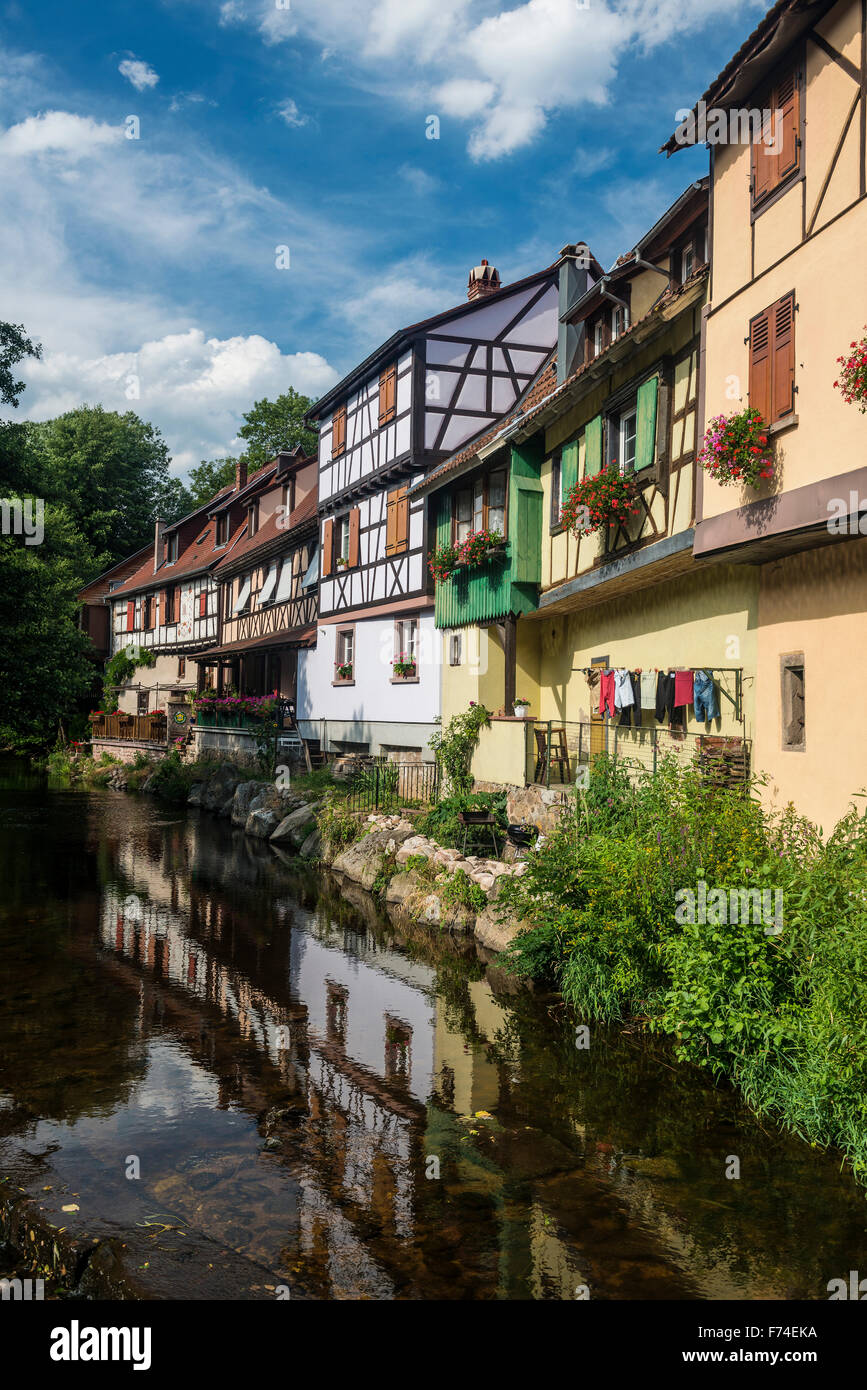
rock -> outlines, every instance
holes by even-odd
[[[239,782],[234,792],[231,816],[233,824],[243,826],[246,822],[250,812],[252,802],[261,790],[263,785],[260,781]]]
[[[439,926],[442,918],[442,904],[437,894],[433,893],[426,896],[419,905],[416,912],[417,920],[427,925],[434,925]]]
[[[308,835],[300,846],[299,854],[303,857],[309,859],[319,859],[321,852],[321,837],[318,828],[314,828]]]
[[[488,950],[498,952],[504,951],[526,924],[521,924],[508,919],[501,921],[499,910],[488,905],[476,918],[474,932],[477,941]]]
[[[387,855],[389,842],[399,846],[398,832],[386,830],[376,830],[345,848],[333,861],[333,870],[368,889],[372,887]],[[398,847],[398,863],[400,851]]]
[[[279,793],[273,785],[258,783],[259,791],[250,801],[248,816],[244,825],[245,833],[258,838],[269,838],[280,821],[281,805]]]
[[[405,864],[412,855],[420,855],[426,858],[431,858],[437,848],[423,836],[410,833],[404,840],[396,856],[398,864]]]
[[[418,892],[421,886],[421,880],[415,872],[410,871],[395,874],[391,879],[386,889],[385,900],[388,905],[398,905],[403,903],[414,894]]]
[[[220,763],[204,785],[199,803],[203,809],[210,811],[218,811],[223,807],[227,799],[233,795],[241,780],[241,775],[237,769],[228,763]]]
[[[201,806],[202,802],[202,795],[205,789],[205,783],[196,783],[191,788],[187,800],[188,804],[194,806]]]
[[[290,841],[295,847],[299,847],[310,834],[309,826],[314,817],[314,808],[306,803],[302,803],[279,821],[270,838],[277,842]]]
[[[495,879],[493,874],[476,870],[472,873],[471,878],[485,893],[489,892],[494,885]]]

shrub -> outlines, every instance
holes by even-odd
[[[429,741],[429,747],[433,750],[443,776],[445,791],[452,796],[468,795],[474,783],[471,768],[473,755],[478,744],[481,728],[490,723],[491,713],[481,704],[471,701],[467,710],[452,717],[444,729],[437,730]]]
[[[448,875],[439,891],[440,898],[445,906],[451,908],[462,906],[475,913],[482,911],[487,906],[487,898],[480,886],[472,881],[463,869],[459,869]]]
[[[417,826],[418,831],[444,847],[462,848],[464,829],[458,818],[461,812],[471,810],[485,810],[494,813],[497,830],[504,832],[507,824],[506,807],[507,797],[505,793],[465,793],[444,798],[434,805],[428,813],[419,819]]]

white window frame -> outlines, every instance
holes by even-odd
[[[691,243],[682,248],[681,257],[681,284],[685,284],[695,270],[695,246]],[[689,269],[687,269],[687,261],[688,257],[690,262]]]
[[[634,472],[637,442],[637,405],[626,410],[621,415],[618,422],[618,464],[620,472],[624,474],[629,471]],[[632,435],[632,456],[631,467],[627,469],[626,460],[626,439],[627,435],[626,426],[630,420],[634,422],[634,427]]]

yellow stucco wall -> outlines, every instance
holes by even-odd
[[[484,628],[469,626],[458,630],[462,636],[461,664],[456,666],[449,665],[449,642],[451,630],[442,631],[442,721],[444,726],[452,716],[467,709],[472,700],[495,712],[503,707],[505,662],[500,630],[495,626]],[[539,664],[537,635],[525,618],[519,618],[517,625],[516,676],[516,696],[530,700],[532,713],[537,713],[539,706]]]
[[[757,675],[761,697],[757,708],[755,764],[771,776],[765,799],[779,807],[792,800],[798,810],[822,826],[827,835],[858,790],[867,790],[867,740],[860,734],[860,696],[867,688],[867,538],[863,538],[780,560],[762,567],[758,610]],[[805,745],[802,752],[782,748],[781,657],[803,651],[805,674]]]

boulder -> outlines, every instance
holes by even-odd
[[[341,852],[333,862],[333,870],[368,889],[372,888],[387,855],[400,852],[401,839],[396,830],[376,830],[356,841]]]
[[[397,873],[390,880],[386,890],[385,900],[388,905],[401,905],[414,894],[419,892],[421,885],[421,880],[417,874],[411,871]]]
[[[280,821],[281,805],[279,793],[273,785],[258,783],[259,791],[250,801],[248,815],[244,825],[245,833],[260,839],[269,838]]]
[[[410,826],[410,834],[404,839],[397,853],[397,864],[405,864],[412,855],[421,855],[426,858],[432,857],[437,847],[423,836],[411,833],[412,829]]]
[[[204,785],[202,790],[200,804],[203,809],[214,812],[221,809],[229,797],[233,795],[242,778],[237,768],[227,763],[221,763],[215,769]]]
[[[259,781],[239,782],[234,791],[231,818],[234,825],[244,826],[250,813],[251,803],[262,789],[263,783]]]
[[[300,847],[299,853],[303,857],[309,859],[318,859],[321,854],[321,837],[318,828],[314,828],[304,840]]]
[[[283,817],[277,825],[270,838],[277,842],[289,841],[294,847],[299,847],[310,834],[310,823],[314,818],[314,807],[306,803],[302,803]]]
[[[526,925],[507,918],[501,921],[500,910],[488,905],[476,918],[474,932],[477,942],[488,950],[496,952],[504,951]]]
[[[205,783],[195,783],[191,788],[187,800],[188,804],[194,806],[201,806],[202,802],[202,795],[205,789]]]
[[[435,893],[431,893],[421,900],[414,914],[417,920],[426,925],[439,926],[441,922],[443,909],[439,896]]]

